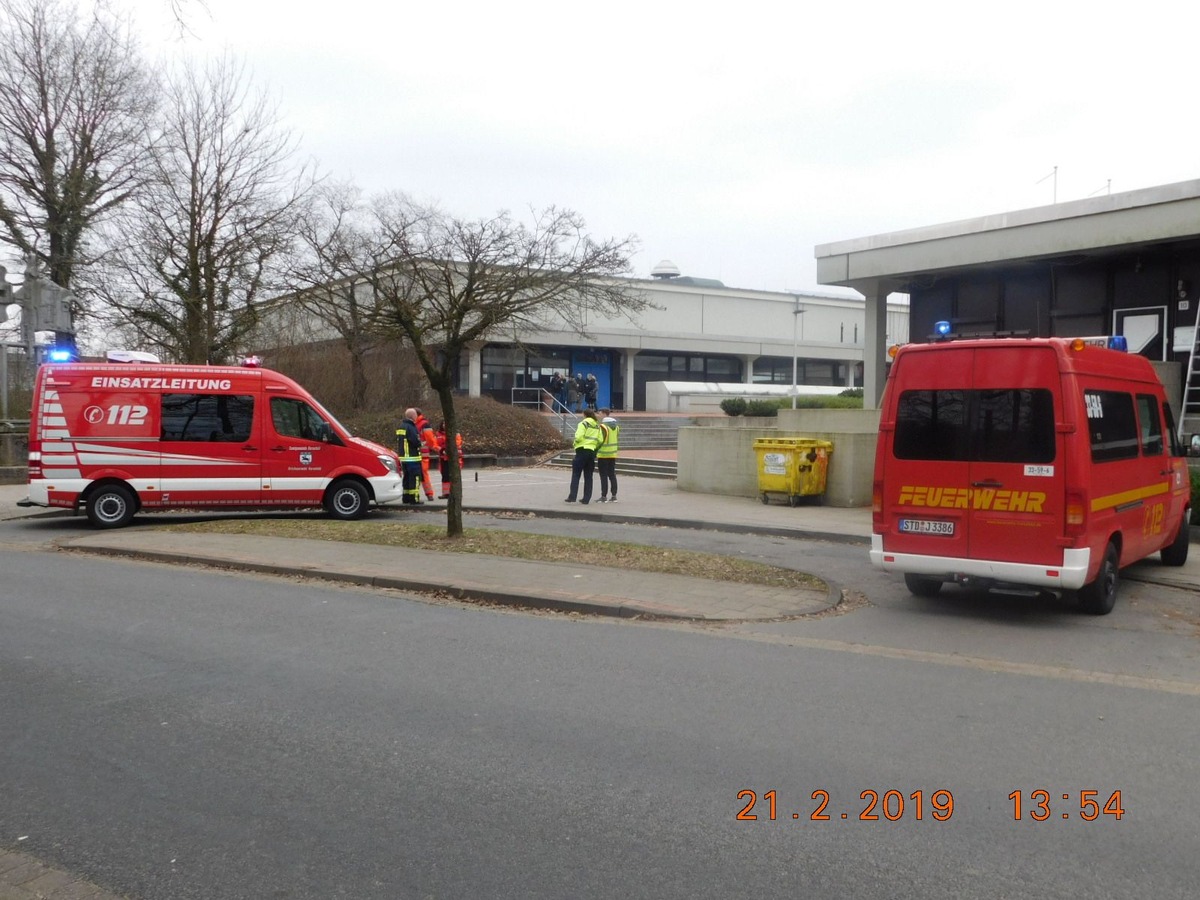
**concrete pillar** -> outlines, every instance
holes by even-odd
[[[874,290],[867,293],[865,301],[864,380],[864,392],[863,405],[864,409],[878,409],[881,400],[886,378],[885,354],[886,350],[887,304],[888,291],[882,285],[876,285]]]
[[[753,371],[754,363],[757,359],[759,355],[742,355],[741,358],[743,365],[743,384],[753,384]]]
[[[635,349],[622,350],[624,387],[623,392],[623,411],[633,411],[634,405],[635,382],[634,377],[634,359],[639,351]]]
[[[480,355],[485,342],[472,342],[468,347],[468,396],[477,397],[481,396],[482,366]]]

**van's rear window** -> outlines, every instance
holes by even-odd
[[[900,394],[893,451],[899,459],[1031,463],[1050,463],[1055,459],[1054,411],[1051,391],[1044,389],[1017,388],[976,390],[912,390]]]

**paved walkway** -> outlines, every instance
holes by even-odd
[[[806,591],[738,585],[683,576],[639,573],[637,578],[613,577],[610,569],[563,562],[534,562],[473,554],[452,554],[357,544],[213,534],[177,534],[166,529],[136,528],[96,533],[69,541],[67,549],[147,559],[184,562],[283,574],[306,574],[329,579],[397,589],[444,592],[453,596],[533,607],[619,616],[721,621],[782,618],[817,612],[837,603],[840,585]],[[870,530],[870,510],[837,508],[818,505],[791,507],[777,501],[765,506],[759,499],[681,492],[673,479],[621,477],[618,502],[564,503],[571,473],[565,468],[537,466],[524,468],[490,468],[466,472],[465,511],[620,522],[828,540],[863,545],[865,566]],[[1154,558],[1125,569],[1123,577],[1200,591],[1200,552],[1181,568],[1164,567]],[[386,514],[393,522],[405,515],[423,523],[440,519],[444,503],[436,502],[416,508],[394,508]],[[14,505],[25,494],[23,486],[0,486],[0,518],[13,518],[30,513]],[[169,521],[169,516],[146,515],[135,522]]]

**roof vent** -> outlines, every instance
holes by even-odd
[[[681,274],[680,269],[670,260],[664,259],[657,264],[651,271],[651,277],[653,278],[665,280],[677,277]]]

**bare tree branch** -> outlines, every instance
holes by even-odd
[[[290,165],[295,146],[289,133],[279,128],[277,114],[264,95],[251,93],[241,65],[226,55],[202,68],[186,63],[169,80],[148,182],[119,223],[124,240],[107,260],[112,277],[103,292],[119,323],[132,328],[167,357],[183,362],[210,363],[226,361],[237,353],[256,323],[258,297],[281,288],[280,261],[294,242],[305,196],[312,186],[311,174],[303,170],[297,175]]]
[[[440,400],[450,436],[457,433],[454,394],[462,357],[474,344],[497,336],[501,330],[539,329],[554,320],[584,335],[589,310],[609,316],[634,315],[650,305],[629,283],[630,259],[637,245],[632,237],[598,241],[587,235],[583,218],[570,210],[551,208],[534,213],[529,225],[514,220],[506,211],[479,221],[462,220],[395,194],[378,198],[371,206],[373,225],[372,265],[362,273],[370,288],[370,326],[382,336],[403,338],[411,347]],[[452,485],[447,527],[449,537],[462,535],[461,477],[456,454],[449,454]]]
[[[25,255],[34,254],[43,262],[47,275],[58,285],[70,288],[77,269],[88,264],[85,248],[87,236],[106,215],[127,201],[145,177],[155,99],[155,78],[142,61],[127,18],[116,15],[101,3],[89,17],[80,15],[74,6],[57,0],[13,0],[5,4],[0,33],[4,52],[0,54],[0,239]]]

